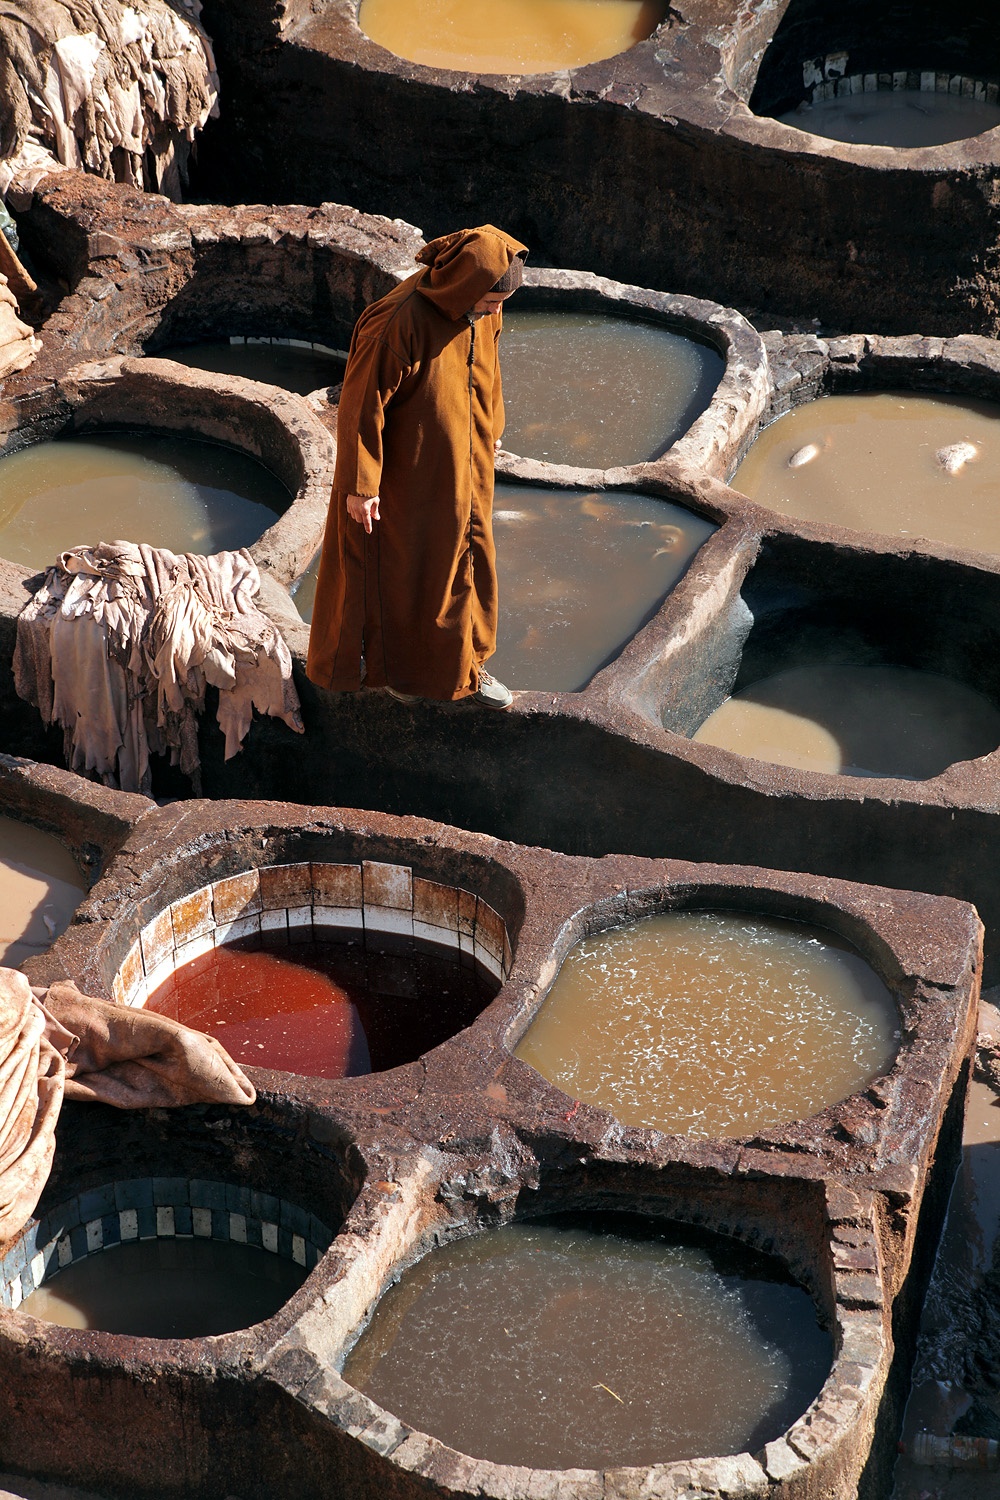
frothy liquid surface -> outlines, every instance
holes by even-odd
[[[278,944],[270,935],[221,946],[181,967],[150,996],[148,1008],[216,1037],[237,1062],[318,1077],[339,1078],[379,1071],[410,1062],[471,1023],[500,987],[477,971],[461,968],[456,957],[418,951],[403,955],[372,953],[345,942]]]
[[[75,546],[122,539],[181,552],[205,554],[252,545],[288,506],[291,497],[280,481],[252,457],[212,443],[150,432],[139,435],[108,435],[42,442],[0,460],[0,554],[8,560],[40,569],[52,564],[62,551]]]
[[[16,968],[32,955],[45,951],[68,924],[85,890],[83,877],[70,853],[56,837],[10,818],[0,818],[0,965]]]
[[[761,760],[800,769],[855,776],[889,776],[917,781],[938,775],[950,764],[988,754],[1000,747],[1000,712],[985,696],[954,679],[901,667],[799,666],[751,684],[724,702],[691,738]]]
[[[796,409],[764,430],[733,477],[733,486],[761,504],[790,517],[894,535],[927,538],[952,546],[1000,553],[1000,508],[995,501],[1000,483],[1000,405],[945,396],[926,397],[901,393],[871,393],[859,395],[825,397]],[[963,443],[975,448],[975,455],[952,472],[936,456]]]
[[[1000,106],[970,98],[925,90],[881,90],[819,101],[808,107],[794,110],[777,117],[782,123],[819,136],[848,143],[903,147],[925,147],[973,137],[1000,125]]]
[[[37,1318],[67,1327],[158,1338],[190,1338],[219,1334],[251,1326],[272,1316],[304,1282],[306,1269],[256,1246],[192,1239],[157,1239],[123,1244],[74,1262],[24,1300],[20,1310]]]
[[[720,1239],[698,1239],[673,1225],[656,1234],[629,1216],[585,1220],[512,1225],[433,1250],[381,1299],[370,1325],[346,1361],[343,1377],[403,1421],[478,1459],[543,1468],[627,1466],[752,1450],[776,1437],[802,1413],[818,1392],[831,1364],[831,1340],[817,1325],[814,1306],[803,1289],[779,1280],[775,1263]]]
[[[507,451],[548,462],[600,469],[643,462],[658,456],[684,433],[709,404],[724,371],[724,361],[717,351],[656,324],[597,314],[521,311],[507,304],[500,347],[507,424],[503,442]]]
[[[684,912],[663,914],[583,940],[569,953],[544,1003],[516,1049],[516,1055],[571,1096],[607,1108],[623,1123],[698,1137],[743,1136],[807,1118],[858,1090],[887,1069],[898,1047],[898,1016],[889,992],[863,959],[830,933],[795,923],[740,913]]]
[[[357,23],[369,38],[400,57],[432,67],[484,73],[538,73],[570,68],[619,54],[652,34],[665,18],[668,7],[660,0],[362,0]]]
[[[199,369],[261,381],[303,395],[338,383],[343,379],[344,362],[335,356],[311,349],[264,342],[231,343],[227,340],[169,347],[155,352],[153,358],[164,358]]]
[[[590,493],[503,483],[496,488],[493,513],[500,600],[497,652],[487,665],[495,677],[516,688],[577,691],[622,648],[655,611],[686,570],[698,548],[716,528],[713,523],[664,500],[627,491]]]

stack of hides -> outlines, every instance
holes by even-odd
[[[279,718],[297,733],[303,729],[287,646],[274,625],[254,604],[260,581],[256,566],[246,549],[203,557],[120,541],[64,551],[18,618],[13,677],[18,695],[38,708],[45,723],[63,727],[68,768],[98,776],[105,784],[148,794],[151,788],[150,752],[165,754],[191,779],[196,796],[201,792],[196,716],[204,709],[206,684],[219,688],[218,722],[224,733],[226,760],[238,753],[251,724],[253,710]]]
[[[82,167],[108,178],[180,198],[193,142],[210,115],[217,113],[218,82],[210,41],[198,23],[201,0],[71,0],[0,0],[0,191],[6,193],[13,179],[27,189],[49,168]]]

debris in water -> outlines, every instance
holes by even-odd
[[[974,461],[978,456],[978,448],[970,442],[961,442],[939,449],[935,455],[936,461],[949,474],[959,473],[967,463]]]

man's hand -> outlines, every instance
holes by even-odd
[[[365,498],[355,495],[347,495],[347,507],[349,515],[354,521],[363,526],[366,533],[371,534],[373,529],[373,522],[380,519],[379,509],[380,499],[379,495],[369,498]]]
[[[501,452],[502,446],[502,438],[497,438],[494,443],[494,451],[496,457]]]

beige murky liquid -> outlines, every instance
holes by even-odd
[[[783,1279],[776,1263],[735,1244],[625,1215],[514,1224],[432,1250],[384,1296],[345,1365],[344,1378],[403,1421],[478,1459],[548,1469],[644,1465],[681,1458],[753,1451],[785,1430],[810,1404],[830,1370],[831,1344],[805,1291]]]
[[[899,1043],[898,1015],[890,993],[865,961],[828,931],[746,913],[684,912],[658,915],[581,941],[568,955],[544,1003],[516,1049],[516,1055],[571,1096],[607,1108],[623,1123],[700,1137],[747,1135],[808,1117],[855,1092],[889,1067]]]
[[[296,608],[302,619],[307,622],[311,622],[314,608],[319,566],[319,556],[318,554],[294,588],[293,597]]]
[[[227,339],[166,347],[156,351],[153,357],[170,359],[189,366],[226,375],[234,375],[274,385],[302,395],[337,384],[342,380],[345,362],[334,355],[312,348],[260,341],[231,342]]]
[[[73,1262],[22,1302],[21,1310],[39,1319],[67,1327],[159,1338],[190,1338],[223,1333],[251,1326],[273,1315],[303,1283],[306,1269],[257,1246],[207,1240],[154,1239],[123,1244]]]
[[[574,67],[621,53],[653,33],[666,17],[667,5],[659,0],[362,0],[358,16],[359,28],[374,41],[400,57],[432,67],[484,73],[539,73]]]
[[[731,480],[733,486],[761,504],[792,517],[892,535],[936,540],[951,546],[1000,553],[1000,404],[944,396],[921,396],[904,393],[873,393],[825,397],[796,409],[764,430]],[[947,454],[965,444],[975,452],[963,463],[961,453]]]
[[[0,964],[16,969],[30,956],[45,951],[68,924],[85,890],[84,878],[67,848],[54,836],[10,818],[0,818]]]
[[[951,764],[989,754],[1000,746],[1000,711],[988,698],[961,682],[935,674],[891,666],[817,665],[795,667],[747,686],[724,702],[701,726],[692,738],[745,756],[795,768],[855,776],[889,776],[918,781],[938,775]]]
[[[617,655],[683,575],[698,548],[716,530],[715,524],[664,500],[627,491],[587,493],[504,483],[496,486],[493,516],[499,584],[500,612],[496,653],[489,663],[490,672],[513,688],[573,691],[583,687],[598,670]]]
[[[932,146],[976,136],[1000,125],[1000,106],[971,98],[923,90],[881,90],[815,102],[777,117],[783,123],[819,136],[843,142],[908,148]]]
[[[505,307],[500,350],[506,418],[503,448],[522,456],[581,467],[602,469],[652,460],[683,435],[709,404],[725,368],[719,352],[654,323],[590,313],[522,311],[513,301]]]
[[[105,434],[39,443],[0,460],[0,557],[40,569],[52,564],[63,550],[74,546],[121,539],[184,552],[207,554],[252,545],[289,505],[291,497],[279,480],[253,458],[217,444],[150,432],[139,435]]]

